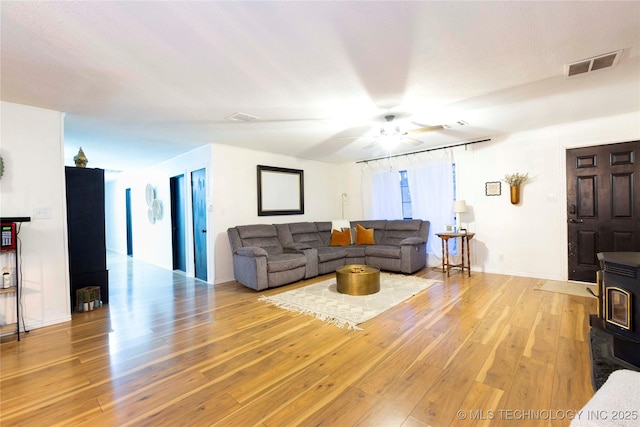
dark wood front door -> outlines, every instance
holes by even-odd
[[[640,141],[622,143],[567,150],[566,162],[567,180],[568,248],[568,275],[570,280],[596,282],[596,272],[599,268],[597,257],[597,252],[640,251],[640,168],[638,164],[640,157]]]

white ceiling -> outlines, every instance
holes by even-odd
[[[380,149],[364,149],[380,131],[375,121],[389,111],[412,115],[409,120],[425,125],[450,124],[462,119],[470,124],[418,135],[421,145],[402,144],[394,153],[420,150],[554,124],[640,110],[640,2],[184,2],[1,2],[1,99],[65,112],[65,154],[69,161],[81,145],[89,159],[89,167],[123,170],[155,163],[208,143],[220,143],[329,162],[363,160],[384,154]],[[569,78],[563,75],[565,64],[621,49],[625,51],[616,67]],[[237,111],[261,118],[248,124],[224,119]]]

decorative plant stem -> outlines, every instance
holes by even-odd
[[[511,186],[518,186],[528,181],[528,173],[524,174],[516,173],[512,174],[509,174],[505,175],[505,177],[504,182],[508,183]]]

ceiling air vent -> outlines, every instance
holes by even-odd
[[[254,121],[260,119],[257,117],[249,114],[238,112],[236,112],[226,117],[225,119],[233,121],[242,122],[249,122]]]
[[[459,120],[457,121],[452,123],[444,124],[441,126],[446,129],[451,129],[455,127],[462,126],[467,126],[468,124],[469,123],[463,120]]]
[[[618,50],[620,51],[613,52],[579,61],[571,64],[565,65],[565,74],[568,76],[572,76],[610,67],[616,65],[623,51],[624,50]]]

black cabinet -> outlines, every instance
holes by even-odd
[[[106,259],[104,170],[100,169],[65,167],[66,181],[67,217],[71,301],[73,310],[76,308],[76,290],[88,286],[99,286],[102,301],[106,304],[109,298],[108,287],[108,275]]]

